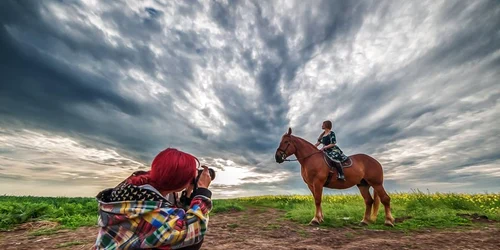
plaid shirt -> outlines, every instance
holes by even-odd
[[[176,207],[159,194],[155,189],[140,187],[124,183],[113,189],[107,189],[98,194],[97,199],[99,203],[99,219],[98,224],[100,228],[94,249],[149,249],[153,248],[165,250],[181,248],[199,243],[205,235],[209,218],[208,214],[212,208],[211,193],[208,189],[201,188],[197,190],[188,210]]]

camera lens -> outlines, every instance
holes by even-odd
[[[214,180],[216,175],[215,170],[211,169],[213,168],[208,168],[210,176],[212,181]],[[203,171],[203,169],[199,169],[198,172],[198,177]]]

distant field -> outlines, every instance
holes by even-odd
[[[476,220],[500,221],[500,194],[427,194],[417,192],[413,193],[391,193],[392,213],[397,220],[395,230],[408,230],[428,228],[445,228],[470,225]],[[25,222],[42,221],[53,221],[59,223],[61,228],[75,228],[95,225],[97,220],[97,202],[92,198],[53,198],[0,196],[0,230],[7,230]],[[285,219],[304,224],[308,223],[314,215],[314,205],[312,196],[295,195],[291,196],[266,196],[218,200],[214,200],[213,214],[222,213],[232,211],[240,211],[250,209],[260,209],[273,208],[283,210]],[[328,195],[323,197],[323,209],[326,221],[321,226],[334,227],[356,226],[361,219],[364,211],[364,204],[360,195]],[[377,223],[368,227],[373,229],[383,228],[384,214],[382,204]]]

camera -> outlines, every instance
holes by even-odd
[[[208,169],[212,182],[215,178],[215,170],[211,168],[208,168]],[[197,182],[200,176],[204,169],[198,169],[196,181]]]
[[[186,190],[182,191],[182,193],[179,200],[181,204],[179,204],[183,207],[189,207],[190,204],[192,199],[194,198],[194,194],[196,190],[198,187],[198,181],[204,169],[198,169],[196,178],[194,179],[192,183],[194,186],[192,192],[188,198]],[[208,168],[209,174],[211,178],[212,182],[215,178],[216,174],[214,169],[210,168]]]

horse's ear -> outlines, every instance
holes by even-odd
[[[291,127],[289,127],[287,135],[291,135],[292,134],[292,130]]]

